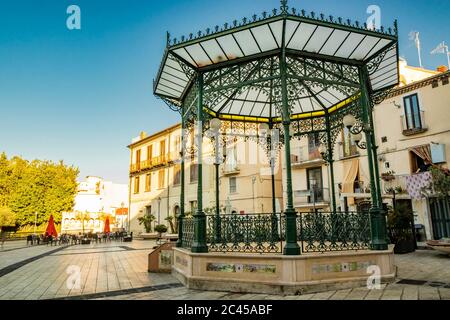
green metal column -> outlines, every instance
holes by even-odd
[[[379,208],[383,208],[383,204],[381,188],[379,169],[378,162],[378,150],[377,152],[378,147],[376,143],[374,127],[373,116],[373,110],[371,101],[369,100],[369,104],[370,108],[369,113],[369,117],[370,125],[373,131],[372,138],[372,152],[374,161],[374,165],[376,181],[377,199]],[[369,99],[372,99],[370,97],[369,95]]]
[[[297,230],[296,223],[297,215],[293,205],[292,174],[291,162],[290,133],[290,114],[288,98],[287,83],[287,67],[285,41],[285,32],[283,32],[282,47],[282,54],[280,60],[280,69],[282,93],[282,113],[284,134],[285,152],[286,176],[286,186],[287,202],[285,212],[284,212],[286,220],[286,243],[282,253],[285,255],[300,255],[300,248],[297,241]],[[286,20],[283,20],[283,30],[286,30]]]
[[[335,213],[337,209],[336,200],[335,186],[334,173],[334,168],[333,149],[333,145],[331,139],[331,130],[329,116],[328,112],[327,110],[326,118],[326,122],[327,142],[327,159],[326,159],[329,165],[330,169],[329,171],[331,184],[330,189],[331,193],[332,207],[333,207],[332,212]]]
[[[216,157],[214,167],[215,165],[215,194],[216,206],[215,227],[215,242],[220,244],[221,240],[221,224],[220,209],[219,188],[219,168],[220,164],[219,159],[219,141],[220,133],[217,133],[217,135],[215,139],[215,149]]]
[[[372,250],[388,250],[386,223],[385,214],[382,208],[379,204],[376,186],[378,177],[375,175],[377,163],[374,157],[373,150],[373,142],[374,140],[372,136],[374,134],[373,127],[370,123],[369,114],[371,110],[370,103],[370,98],[368,90],[368,75],[366,67],[359,67],[359,75],[361,87],[361,97],[362,117],[366,139],[367,150],[370,178],[372,202],[372,207],[369,211],[370,217],[371,230]]]
[[[197,195],[197,209],[194,215],[194,238],[191,251],[195,253],[205,253],[209,251],[206,242],[206,217],[203,211],[203,203],[202,198],[203,194],[202,173],[202,160],[203,121],[203,73],[199,72],[197,76],[198,95],[197,104],[197,135],[196,139],[197,149],[198,180]]]
[[[178,239],[176,245],[178,247],[183,247],[183,220],[185,216],[185,205],[184,207],[185,199],[185,139],[184,135],[185,127],[184,112],[184,108],[182,108],[181,134],[181,150],[180,154],[181,158],[180,171],[181,176],[180,179],[180,214],[178,218]]]

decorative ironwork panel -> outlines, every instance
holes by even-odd
[[[348,250],[362,250],[369,249],[370,237],[370,223],[369,214],[365,213],[359,213],[339,212],[335,213],[321,212],[316,212],[312,213],[303,213],[298,215],[297,228],[298,226],[298,239],[302,244],[302,252],[306,253],[311,252],[343,251]]]
[[[219,217],[212,215],[207,215],[207,241],[210,252],[232,252],[255,253],[281,253],[282,248],[279,234],[280,214],[254,214],[236,215],[238,214],[225,215],[221,214]]]
[[[191,217],[183,217],[182,232],[182,244],[183,248],[190,249],[192,246],[194,238],[194,219]]]

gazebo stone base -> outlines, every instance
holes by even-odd
[[[174,262],[172,270],[174,275],[188,288],[210,291],[224,291],[240,293],[259,293],[285,295],[295,295],[368,286],[368,277],[374,278],[379,275],[380,283],[386,283],[395,281],[396,271],[394,261],[393,244],[386,251],[372,251],[368,250],[307,254],[296,256],[286,256],[274,254],[210,253],[203,254],[193,253],[187,250],[179,248],[174,248]]]

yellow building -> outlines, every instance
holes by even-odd
[[[399,66],[401,77],[401,85],[390,93],[387,99],[374,109],[374,121],[380,171],[381,176],[394,176],[380,182],[385,203],[392,204],[394,189],[397,202],[403,202],[411,207],[415,215],[415,224],[424,226],[426,239],[438,238],[442,235],[433,230],[443,227],[438,224],[450,224],[436,217],[430,204],[430,199],[418,196],[407,188],[407,182],[419,178],[424,168],[424,157],[431,157],[433,163],[447,167],[450,156],[450,89],[449,80],[450,72],[438,72],[409,66],[402,59]],[[308,211],[316,209],[330,210],[331,205],[331,188],[329,176],[329,168],[319,152],[320,140],[318,135],[311,135],[291,144],[292,154],[294,202],[297,211]],[[338,209],[356,210],[358,205],[362,205],[370,199],[370,183],[368,164],[365,151],[358,148],[349,131],[345,127],[337,138],[334,150],[334,161],[335,189]],[[283,183],[285,174],[283,169]],[[450,225],[444,227],[450,229]]]
[[[144,133],[134,139],[128,147],[130,151],[130,230],[137,234],[144,232],[144,227],[139,225],[138,218],[151,213],[156,218],[153,225],[160,224],[170,225],[165,219],[169,216],[175,217],[180,211],[181,173],[180,159],[181,141],[181,125],[178,124],[148,136]],[[237,139],[232,143],[228,143],[227,147],[225,163],[219,166],[219,188],[221,213],[234,213],[241,214],[257,212],[265,213],[272,212],[272,183],[269,164],[262,149],[254,142]],[[215,212],[215,167],[212,161],[206,161],[213,156],[213,147],[206,138],[203,145],[205,158],[203,165],[203,200],[205,212]],[[192,213],[196,210],[197,188],[197,166],[194,157],[185,160],[185,214]],[[277,211],[281,210],[282,199],[280,166],[276,164],[275,191],[277,199]]]

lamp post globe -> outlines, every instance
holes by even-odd
[[[356,123],[356,120],[354,116],[350,114],[346,114],[348,115],[344,116],[343,121],[344,126],[349,129],[353,127]]]

